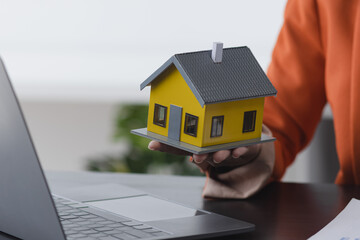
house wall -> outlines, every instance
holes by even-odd
[[[182,111],[180,141],[201,147],[202,143],[205,110],[200,104],[175,66],[171,66],[154,81],[151,84],[151,91],[150,95],[148,119],[147,130],[164,136],[168,136],[169,117],[170,109],[170,104],[172,104],[183,108]],[[198,124],[197,137],[191,136],[184,133],[185,113],[189,113],[198,117]],[[156,103],[167,107],[166,127],[163,127],[153,124],[155,102]]]
[[[203,140],[204,138],[203,145],[206,146],[220,144],[237,141],[245,140],[253,138],[258,138],[261,136],[261,132],[263,115],[264,98],[255,98],[257,99],[252,99],[236,101],[214,104],[210,104],[205,106],[205,126]],[[256,114],[255,131],[246,133],[242,132],[243,128],[244,112],[257,110]],[[224,116],[223,131],[223,135],[219,137],[210,137],[211,133],[212,118],[215,116]]]

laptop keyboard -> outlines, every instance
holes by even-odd
[[[151,239],[164,238],[171,235],[170,234],[161,230],[137,221],[124,217],[112,214],[89,206],[78,202],[52,195],[67,239],[70,240],[77,239],[75,240],[83,239],[90,240],[97,239],[106,240]]]

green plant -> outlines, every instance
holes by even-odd
[[[162,173],[182,175],[201,175],[200,171],[191,163],[185,159],[186,157],[161,152],[151,151],[147,148],[149,141],[148,139],[131,134],[130,130],[138,128],[145,127],[147,123],[147,116],[148,106],[144,105],[121,105],[119,109],[116,120],[116,128],[114,136],[114,140],[122,143],[128,146],[127,151],[118,156],[105,156],[100,159],[90,159],[88,166],[88,170],[99,171],[128,172],[141,173]]]

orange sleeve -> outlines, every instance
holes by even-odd
[[[320,34],[317,7],[315,0],[289,0],[285,10],[284,23],[280,33],[272,55],[272,60],[268,70],[268,76],[278,92],[277,97],[268,97],[265,102],[264,117],[264,124],[270,128],[277,139],[275,143],[276,158],[275,167],[273,173],[273,178],[277,180],[281,179],[286,169],[293,161],[297,153],[305,147],[310,141],[321,118],[322,110],[326,102],[325,88],[324,83],[324,58]]]

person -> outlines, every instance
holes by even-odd
[[[223,198],[247,198],[263,188],[268,182],[280,180],[288,166],[294,161],[296,154],[304,148],[310,141],[322,116],[322,110],[327,102],[333,111],[336,146],[340,167],[335,183],[340,184],[353,184],[360,185],[360,69],[360,0],[344,0],[288,0],[285,11],[283,24],[273,51],[272,59],[268,69],[268,77],[278,91],[277,97],[269,97],[265,100],[263,132],[274,135],[277,139],[274,143],[270,143],[221,151],[211,154],[193,156],[194,161],[207,175],[207,181],[203,193],[204,197]],[[157,142],[151,141],[148,149],[185,154]],[[224,172],[215,171],[221,166],[228,166],[228,171]]]

